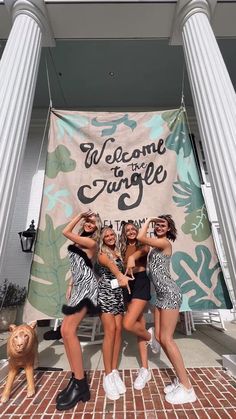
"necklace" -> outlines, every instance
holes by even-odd
[[[127,244],[130,246],[135,246],[136,244],[136,242],[132,243]]]

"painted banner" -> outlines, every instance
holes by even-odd
[[[53,110],[51,114],[48,151],[41,213],[29,287],[28,299],[25,309],[25,320],[61,317],[61,308],[65,300],[67,281],[70,276],[67,248],[68,242],[61,232],[63,228],[75,215],[89,208],[100,214],[104,225],[112,224],[119,234],[121,227],[121,220],[133,219],[139,228],[147,217],[165,213],[173,215],[178,231],[178,237],[173,246],[172,267],[173,277],[181,288],[188,305],[194,310],[230,308],[231,304],[228,293],[216,254],[206,209],[202,194],[197,170],[186,122],[184,108],[175,110],[152,112],[121,113],[101,112],[85,112]]]

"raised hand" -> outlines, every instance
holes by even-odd
[[[95,215],[95,213],[91,210],[90,209],[82,213],[81,214],[81,218],[87,218],[93,215]]]

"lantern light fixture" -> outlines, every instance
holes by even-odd
[[[32,252],[32,248],[35,240],[36,235],[36,231],[35,227],[34,220],[32,220],[30,225],[28,229],[24,231],[18,233],[20,237],[21,247],[23,252],[30,253]]]

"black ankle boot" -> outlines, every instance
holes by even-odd
[[[56,399],[56,403],[57,403],[61,400],[63,396],[67,394],[69,391],[70,393],[70,389],[73,384],[73,382],[72,384],[74,378],[74,374],[73,371],[70,379],[66,387],[61,391],[57,394]]]
[[[73,378],[71,388],[70,386],[70,391],[66,392],[59,401],[56,406],[57,410],[67,410],[73,408],[78,402],[82,400],[84,402],[89,401],[90,399],[90,393],[86,377],[80,380]]]

